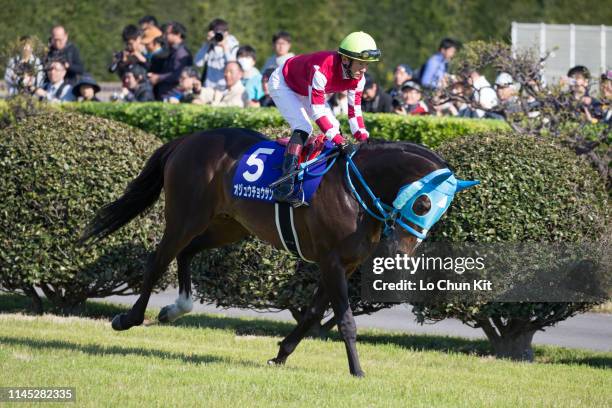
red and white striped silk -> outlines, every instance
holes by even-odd
[[[340,92],[347,90],[349,110],[349,121],[352,134],[359,140],[365,140],[367,136],[361,110],[361,98],[366,77],[359,79],[345,79],[340,54],[334,51],[323,51],[310,54],[299,55],[288,59],[283,68],[283,74],[286,84],[297,94],[309,97],[314,120],[325,135],[332,140],[341,131],[334,125],[337,121],[331,119],[329,109],[325,109],[326,99],[325,95]]]
[[[362,93],[365,85],[365,76],[362,76],[355,89],[348,90],[347,94],[348,102],[348,116],[351,132],[356,139],[360,141],[367,139],[368,135],[367,131],[366,131],[361,108]]]

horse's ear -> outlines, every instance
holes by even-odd
[[[466,180],[462,180],[458,179],[457,182],[457,186],[455,194],[456,193],[457,193],[480,183],[480,181],[476,180],[472,181]]]

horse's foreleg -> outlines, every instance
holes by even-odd
[[[278,364],[284,364],[287,358],[295,349],[311,327],[322,319],[323,315],[329,304],[329,298],[322,287],[321,283],[319,283],[310,305],[307,309],[305,315],[294,330],[281,342],[277,357],[273,358],[267,362],[271,365]]]
[[[350,373],[355,376],[362,377],[365,375],[361,368],[356,347],[356,326],[352,311],[350,307],[348,292],[348,282],[345,268],[335,256],[328,261],[320,263],[321,271],[321,278],[324,288],[330,299],[339,330],[345,344],[349,365]]]

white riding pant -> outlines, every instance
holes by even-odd
[[[310,101],[310,95],[306,96],[300,95],[295,92],[286,84],[282,70],[282,66],[279,66],[271,75],[268,83],[270,95],[280,113],[289,124],[292,130],[300,130],[306,132],[310,135],[314,129],[311,120],[313,113]],[[339,129],[340,125],[328,104],[325,105],[326,115],[334,127]]]

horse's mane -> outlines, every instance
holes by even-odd
[[[360,145],[360,150],[374,153],[378,151],[393,150],[401,150],[405,152],[424,157],[429,160],[440,164],[444,167],[448,167],[451,171],[455,171],[450,164],[445,159],[435,152],[424,146],[416,143],[400,141],[391,141],[380,139],[376,139],[370,138],[368,142]]]

